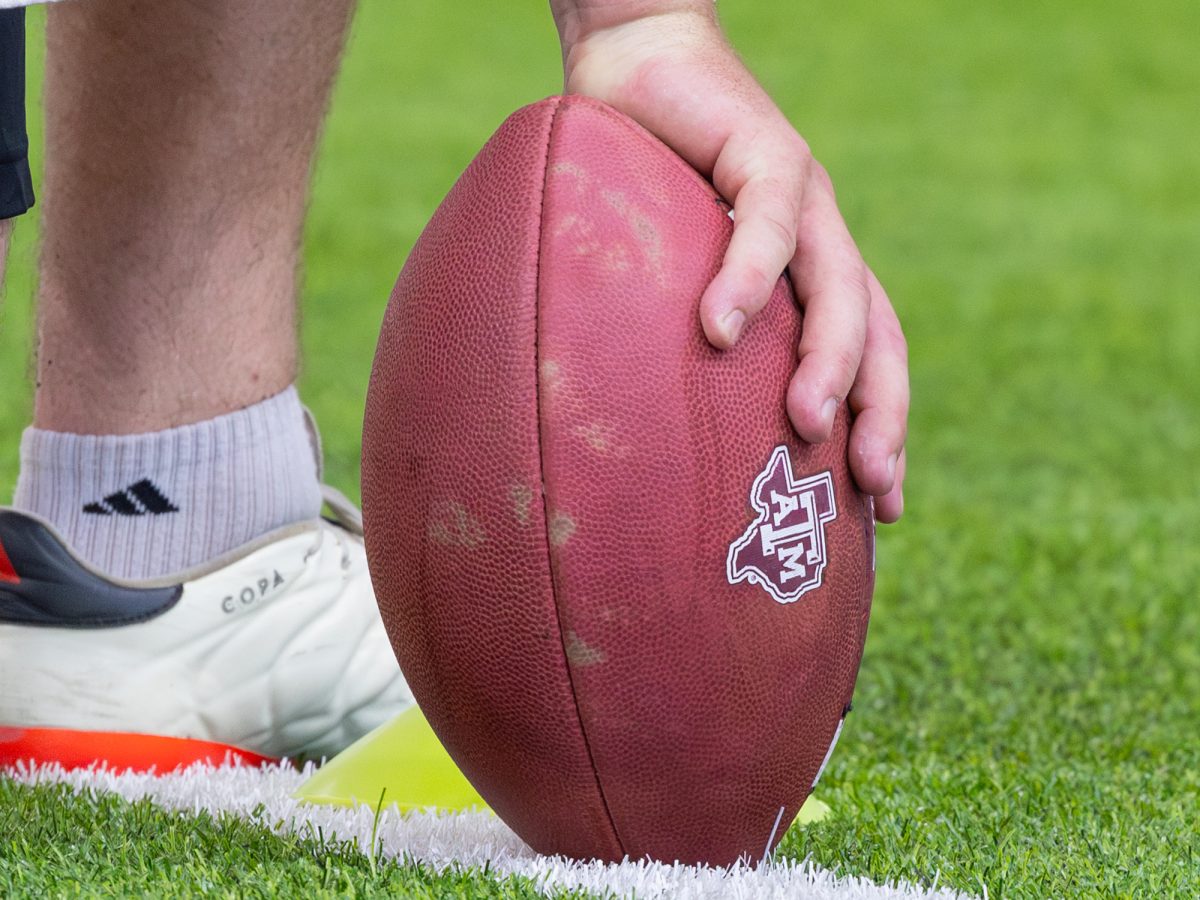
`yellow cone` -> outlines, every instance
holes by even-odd
[[[828,805],[814,796],[810,795],[803,804],[793,823],[802,826],[821,821],[827,817],[831,810]]]
[[[297,789],[295,798],[314,804],[349,806],[360,804],[376,807],[382,794],[384,805],[394,805],[403,811],[435,808],[447,811],[487,808],[486,804],[448,755],[418,708],[414,706],[361,738],[319,769]],[[824,819],[830,812],[828,805],[810,795],[794,822],[804,826]]]
[[[442,746],[419,709],[414,705],[358,740],[320,768],[298,788],[295,797],[311,803],[346,806],[361,804],[377,807],[382,792],[384,805],[395,805],[404,811],[434,808],[445,810],[486,809],[485,802],[461,773]]]

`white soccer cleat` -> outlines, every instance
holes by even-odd
[[[379,616],[368,573],[359,512],[331,489],[325,497],[338,519],[291,525],[174,579],[133,583],[110,580],[75,557],[48,523],[13,509],[0,509],[0,768],[26,761],[76,767],[101,763],[111,768],[167,771],[194,761],[260,763],[268,760],[328,757],[413,704]]]

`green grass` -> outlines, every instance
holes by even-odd
[[[1200,281],[1200,118],[1195,113],[1200,5],[1182,0],[978,4],[925,0],[890,5],[858,0],[809,8],[783,1],[728,0],[721,9],[736,43],[833,173],[849,224],[902,314],[911,347],[914,395],[907,512],[902,524],[881,533],[875,613],[850,724],[820,790],[835,816],[787,838],[784,852],[850,873],[948,885],[998,896],[1194,896],[1200,893],[1200,551],[1200,315],[1195,294]],[[303,392],[325,427],[332,481],[355,494],[361,405],[383,301],[410,244],[457,172],[511,108],[557,90],[557,45],[541,6],[405,2],[403,16],[382,0],[366,0],[327,133],[307,236]],[[17,436],[28,413],[30,227],[24,226],[15,254],[1,342],[0,495],[15,479]],[[61,813],[59,839],[101,830],[127,850],[103,874],[115,884],[134,876],[140,834],[160,842],[193,826],[143,810],[125,820],[107,802]],[[281,841],[266,879],[321,878],[311,847]],[[376,889],[370,873],[338,861],[358,892]],[[238,882],[213,861],[215,889],[235,892]],[[235,856],[237,838],[212,838]]]
[[[416,863],[369,859],[352,844],[330,840],[320,833],[304,836],[277,836],[268,830],[270,823],[201,813],[193,815],[166,812],[145,799],[131,804],[110,795],[76,796],[65,786],[26,788],[0,778],[0,897],[153,897],[191,895],[238,898],[403,897],[436,900],[457,896],[488,900],[518,900],[544,897],[530,880],[512,876],[501,879],[481,870],[454,869],[437,872]],[[564,898],[585,896],[565,891],[555,895]]]

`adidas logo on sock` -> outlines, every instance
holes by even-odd
[[[124,489],[106,496],[102,501],[89,503],[82,508],[84,513],[104,515],[141,516],[147,514],[155,515],[180,511],[149,479],[144,479]]]

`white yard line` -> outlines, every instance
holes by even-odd
[[[839,877],[810,863],[779,862],[757,868],[739,867],[729,870],[645,862],[583,863],[535,854],[498,819],[487,813],[429,813],[401,815],[393,808],[381,813],[376,832],[383,856],[411,858],[439,870],[453,864],[475,868],[489,862],[492,872],[525,876],[547,889],[569,887],[643,898],[735,898],[741,900],[776,898],[809,898],[820,900],[888,900],[892,898],[961,898],[963,894],[902,884],[880,886],[858,877]],[[274,831],[316,835],[318,828],[328,838],[354,841],[365,853],[376,821],[370,807],[346,808],[303,804],[291,796],[307,775],[284,766],[262,769],[197,767],[163,776],[84,771],[65,772],[55,766],[9,774],[24,783],[55,782],[70,785],[76,792],[91,789],[118,794],[128,800],[147,798],[168,810],[226,812],[255,820]]]

